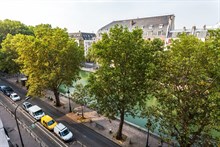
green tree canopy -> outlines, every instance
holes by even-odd
[[[78,46],[74,39],[69,38],[67,31],[64,29],[57,28],[53,28],[49,25],[42,24],[34,27],[34,36],[23,36],[23,39],[17,49],[19,57],[17,61],[18,63],[23,64],[21,71],[29,77],[27,83],[29,87],[28,92],[29,95],[40,95],[47,89],[53,90],[56,100],[56,105],[60,106],[59,94],[58,90],[60,85],[64,84],[68,86],[72,84],[72,82],[78,78],[78,73],[80,69],[80,65],[83,60],[83,49],[78,47]]]
[[[19,72],[19,66],[14,60],[18,57],[14,44],[16,44],[16,42],[14,42],[12,35],[20,34],[33,35],[33,32],[31,28],[25,25],[18,21],[14,21],[6,19],[7,20],[1,21],[0,19],[0,62],[1,62],[0,66],[0,70],[9,73],[15,73]]]
[[[19,63],[18,65],[15,61],[18,57],[18,55],[16,49],[16,44],[17,39],[13,39],[15,38],[10,34],[8,34],[6,38],[2,43],[2,49],[0,51],[0,59],[1,63],[0,66],[0,70],[1,70],[7,73],[18,73],[20,69]]]
[[[84,106],[86,106],[90,99],[89,98],[89,93],[87,85],[84,86],[83,84],[76,84],[75,87],[74,93],[72,95],[73,99],[78,103],[82,105],[81,106],[82,118],[84,118],[84,113],[83,109],[84,111]]]
[[[10,20],[8,19],[4,19],[6,20],[1,21],[3,20],[0,20],[0,45],[4,39],[5,39],[8,34],[14,35],[19,34],[32,35],[33,33],[33,31],[27,26],[19,21]]]
[[[89,86],[92,94],[96,100],[99,106],[98,108],[100,112],[105,114],[108,116],[120,116],[120,122],[116,137],[118,139],[122,139],[122,131],[124,120],[124,116],[128,114],[134,116],[138,112],[135,106],[140,105],[144,103],[146,99],[147,87],[146,77],[150,75],[153,68],[153,63],[152,59],[156,49],[161,50],[162,49],[161,45],[163,45],[161,41],[154,41],[155,45],[148,41],[145,41],[142,37],[142,29],[135,29],[130,32],[127,28],[123,28],[122,26],[116,26],[110,30],[109,34],[106,33],[102,35],[102,39],[93,45],[90,55],[95,60],[100,64],[100,68],[89,79]]]
[[[164,52],[160,59],[160,67],[157,71],[157,77],[154,82],[158,90],[152,89],[157,99],[158,105],[149,108],[148,115],[153,121],[159,124],[160,135],[167,139],[175,139],[180,146],[186,147],[194,145],[201,146],[210,146],[216,138],[216,136],[212,135],[216,128],[215,126],[219,126],[219,110],[220,106],[219,91],[220,90],[219,83],[219,71],[215,70],[219,68],[219,52],[217,53],[215,48],[211,48],[211,44],[207,42],[203,42],[196,37],[183,34],[179,39],[173,41],[169,49]]]

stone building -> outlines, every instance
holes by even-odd
[[[172,41],[172,39],[177,39],[180,34],[185,33],[188,35],[193,35],[202,40],[203,41],[205,41],[206,35],[207,37],[208,30],[205,24],[202,28],[198,28],[195,26],[194,26],[190,29],[185,28],[187,27],[183,27],[183,29],[177,29],[169,31],[167,36],[165,44],[167,45],[171,43]]]
[[[97,37],[98,41],[101,37],[101,34],[110,31],[110,28],[114,27],[116,25],[123,25],[121,26],[126,27],[130,30],[131,30],[137,27],[143,29],[143,38],[146,39],[160,38],[164,41],[167,37],[169,31],[174,29],[174,22],[175,16],[173,15],[164,15],[162,16],[158,16],[141,18],[133,19],[122,20],[114,21],[104,26],[98,30],[97,35]]]
[[[202,40],[202,41],[206,41],[205,40],[208,34],[208,30],[211,30],[220,29],[220,23],[216,23],[218,24],[212,26],[208,26],[204,25],[203,27],[199,28],[198,28],[195,26],[194,26],[190,29],[185,28],[187,27],[183,27],[183,29],[178,29],[170,30],[168,33],[165,44],[167,45],[171,43],[172,43],[172,39],[177,39],[179,34],[186,33],[188,35],[193,35]]]
[[[78,45],[82,45],[84,48],[84,55],[85,57],[88,53],[89,49],[94,41],[95,41],[95,37],[96,37],[95,33],[90,33],[80,32],[81,31],[74,33],[69,33],[69,35],[71,38],[75,38],[75,39],[78,44]]]

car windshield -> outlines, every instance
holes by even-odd
[[[66,128],[65,130],[61,132],[61,136],[66,136],[69,132],[68,128],[67,130]]]
[[[30,108],[32,105],[33,104],[28,104],[27,103],[26,108]]]
[[[9,91],[13,91],[12,88],[8,87],[4,87],[4,90]]]
[[[48,126],[52,125],[52,124],[56,122],[53,120],[52,120],[48,122]]]
[[[34,113],[36,117],[37,116],[43,114],[43,112],[44,111],[40,110]]]
[[[15,94],[15,95],[12,96],[15,97],[15,98],[19,96]]]

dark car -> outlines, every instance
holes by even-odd
[[[2,91],[5,95],[10,96],[14,91],[11,87],[7,86],[5,86]]]
[[[1,85],[0,87],[0,91],[4,92],[3,91],[3,89],[7,86]]]

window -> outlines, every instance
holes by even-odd
[[[158,31],[158,36],[161,36],[162,34],[162,30]]]
[[[196,32],[196,37],[199,37],[200,32]]]
[[[149,29],[153,29],[153,25],[149,25],[148,29],[149,27]]]
[[[163,24],[159,24],[159,28],[162,29],[163,28]]]

